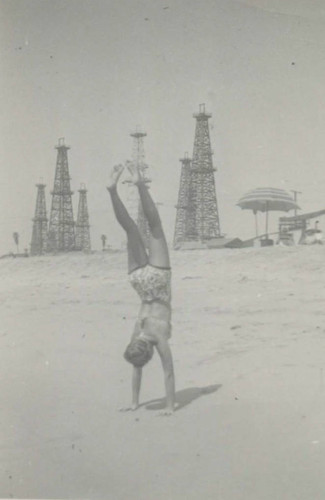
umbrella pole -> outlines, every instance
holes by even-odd
[[[268,212],[268,207],[266,203],[266,239],[268,239],[268,217],[269,213]]]
[[[257,215],[257,211],[254,212],[255,216],[255,225],[256,233],[256,237],[258,237],[258,222]]]

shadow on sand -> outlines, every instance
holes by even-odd
[[[188,405],[197,399],[203,396],[214,393],[223,386],[220,384],[216,384],[203,387],[194,387],[186,388],[176,392],[176,400],[177,406],[176,411],[177,411]],[[162,398],[153,400],[145,402],[140,406],[145,406],[146,409],[151,410],[161,410],[165,408],[166,402],[166,398]]]

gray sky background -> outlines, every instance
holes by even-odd
[[[254,216],[235,206],[241,195],[255,187],[271,186],[302,191],[299,200],[303,212],[325,208],[325,55],[325,5],[323,0],[91,0],[1,0],[0,5],[1,139],[0,254],[14,249],[12,233],[17,230],[21,236],[21,249],[30,244],[36,197],[35,183],[42,177],[47,186],[47,210],[49,215],[56,160],[55,144],[60,136],[71,146],[69,161],[75,218],[77,210],[80,183],[85,183],[88,189],[88,201],[93,249],[101,248],[100,235],[106,232],[110,244],[120,246],[123,236],[112,216],[109,198],[105,188],[108,166],[131,157],[132,141],[129,135],[138,124],[146,131],[145,150],[153,181],[152,192],[156,200],[163,204],[160,210],[169,240],[173,237],[180,173],[180,159],[186,150],[192,155],[195,125],[193,116],[201,102],[212,115],[210,132],[215,164],[218,170],[215,175],[221,230],[229,236],[249,237],[254,235]],[[280,213],[270,216],[274,224]]]

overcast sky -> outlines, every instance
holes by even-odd
[[[93,249],[101,248],[100,234],[106,233],[109,245],[120,246],[123,236],[114,219],[105,185],[109,166],[129,158],[132,150],[131,133],[138,124],[148,135],[145,141],[146,157],[153,180],[152,193],[161,204],[160,210],[169,240],[173,237],[180,172],[180,159],[186,150],[192,155],[195,125],[194,114],[202,102],[211,114],[210,125],[221,230],[229,236],[251,237],[255,230],[253,215],[236,207],[236,202],[247,191],[256,187],[270,186],[301,191],[299,203],[304,212],[325,208],[325,55],[325,5],[323,0],[156,0],[0,0],[1,106],[1,139],[0,255],[14,248],[12,234],[15,230],[21,234],[21,248],[29,246],[36,199],[36,184],[41,177],[46,184],[47,210],[49,215],[56,160],[55,143],[63,136],[70,147],[69,163],[75,218],[80,184],[85,183],[88,189],[88,201]],[[270,217],[275,222],[280,214],[276,213]]]

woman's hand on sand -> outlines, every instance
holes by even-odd
[[[179,405],[178,403],[175,403],[173,407],[174,408],[166,408],[158,413],[158,416],[164,417],[167,416],[172,416],[177,409],[178,409]]]
[[[137,410],[139,406],[134,404],[130,405],[132,406],[124,407],[122,407],[117,410],[120,412],[124,412],[135,411]]]
[[[160,411],[158,414],[159,417],[168,417],[173,415],[174,414],[174,410],[172,409],[167,409]]]
[[[122,173],[124,169],[124,165],[120,164],[113,166],[109,175],[109,181],[108,179],[107,189],[109,189],[116,186]]]

